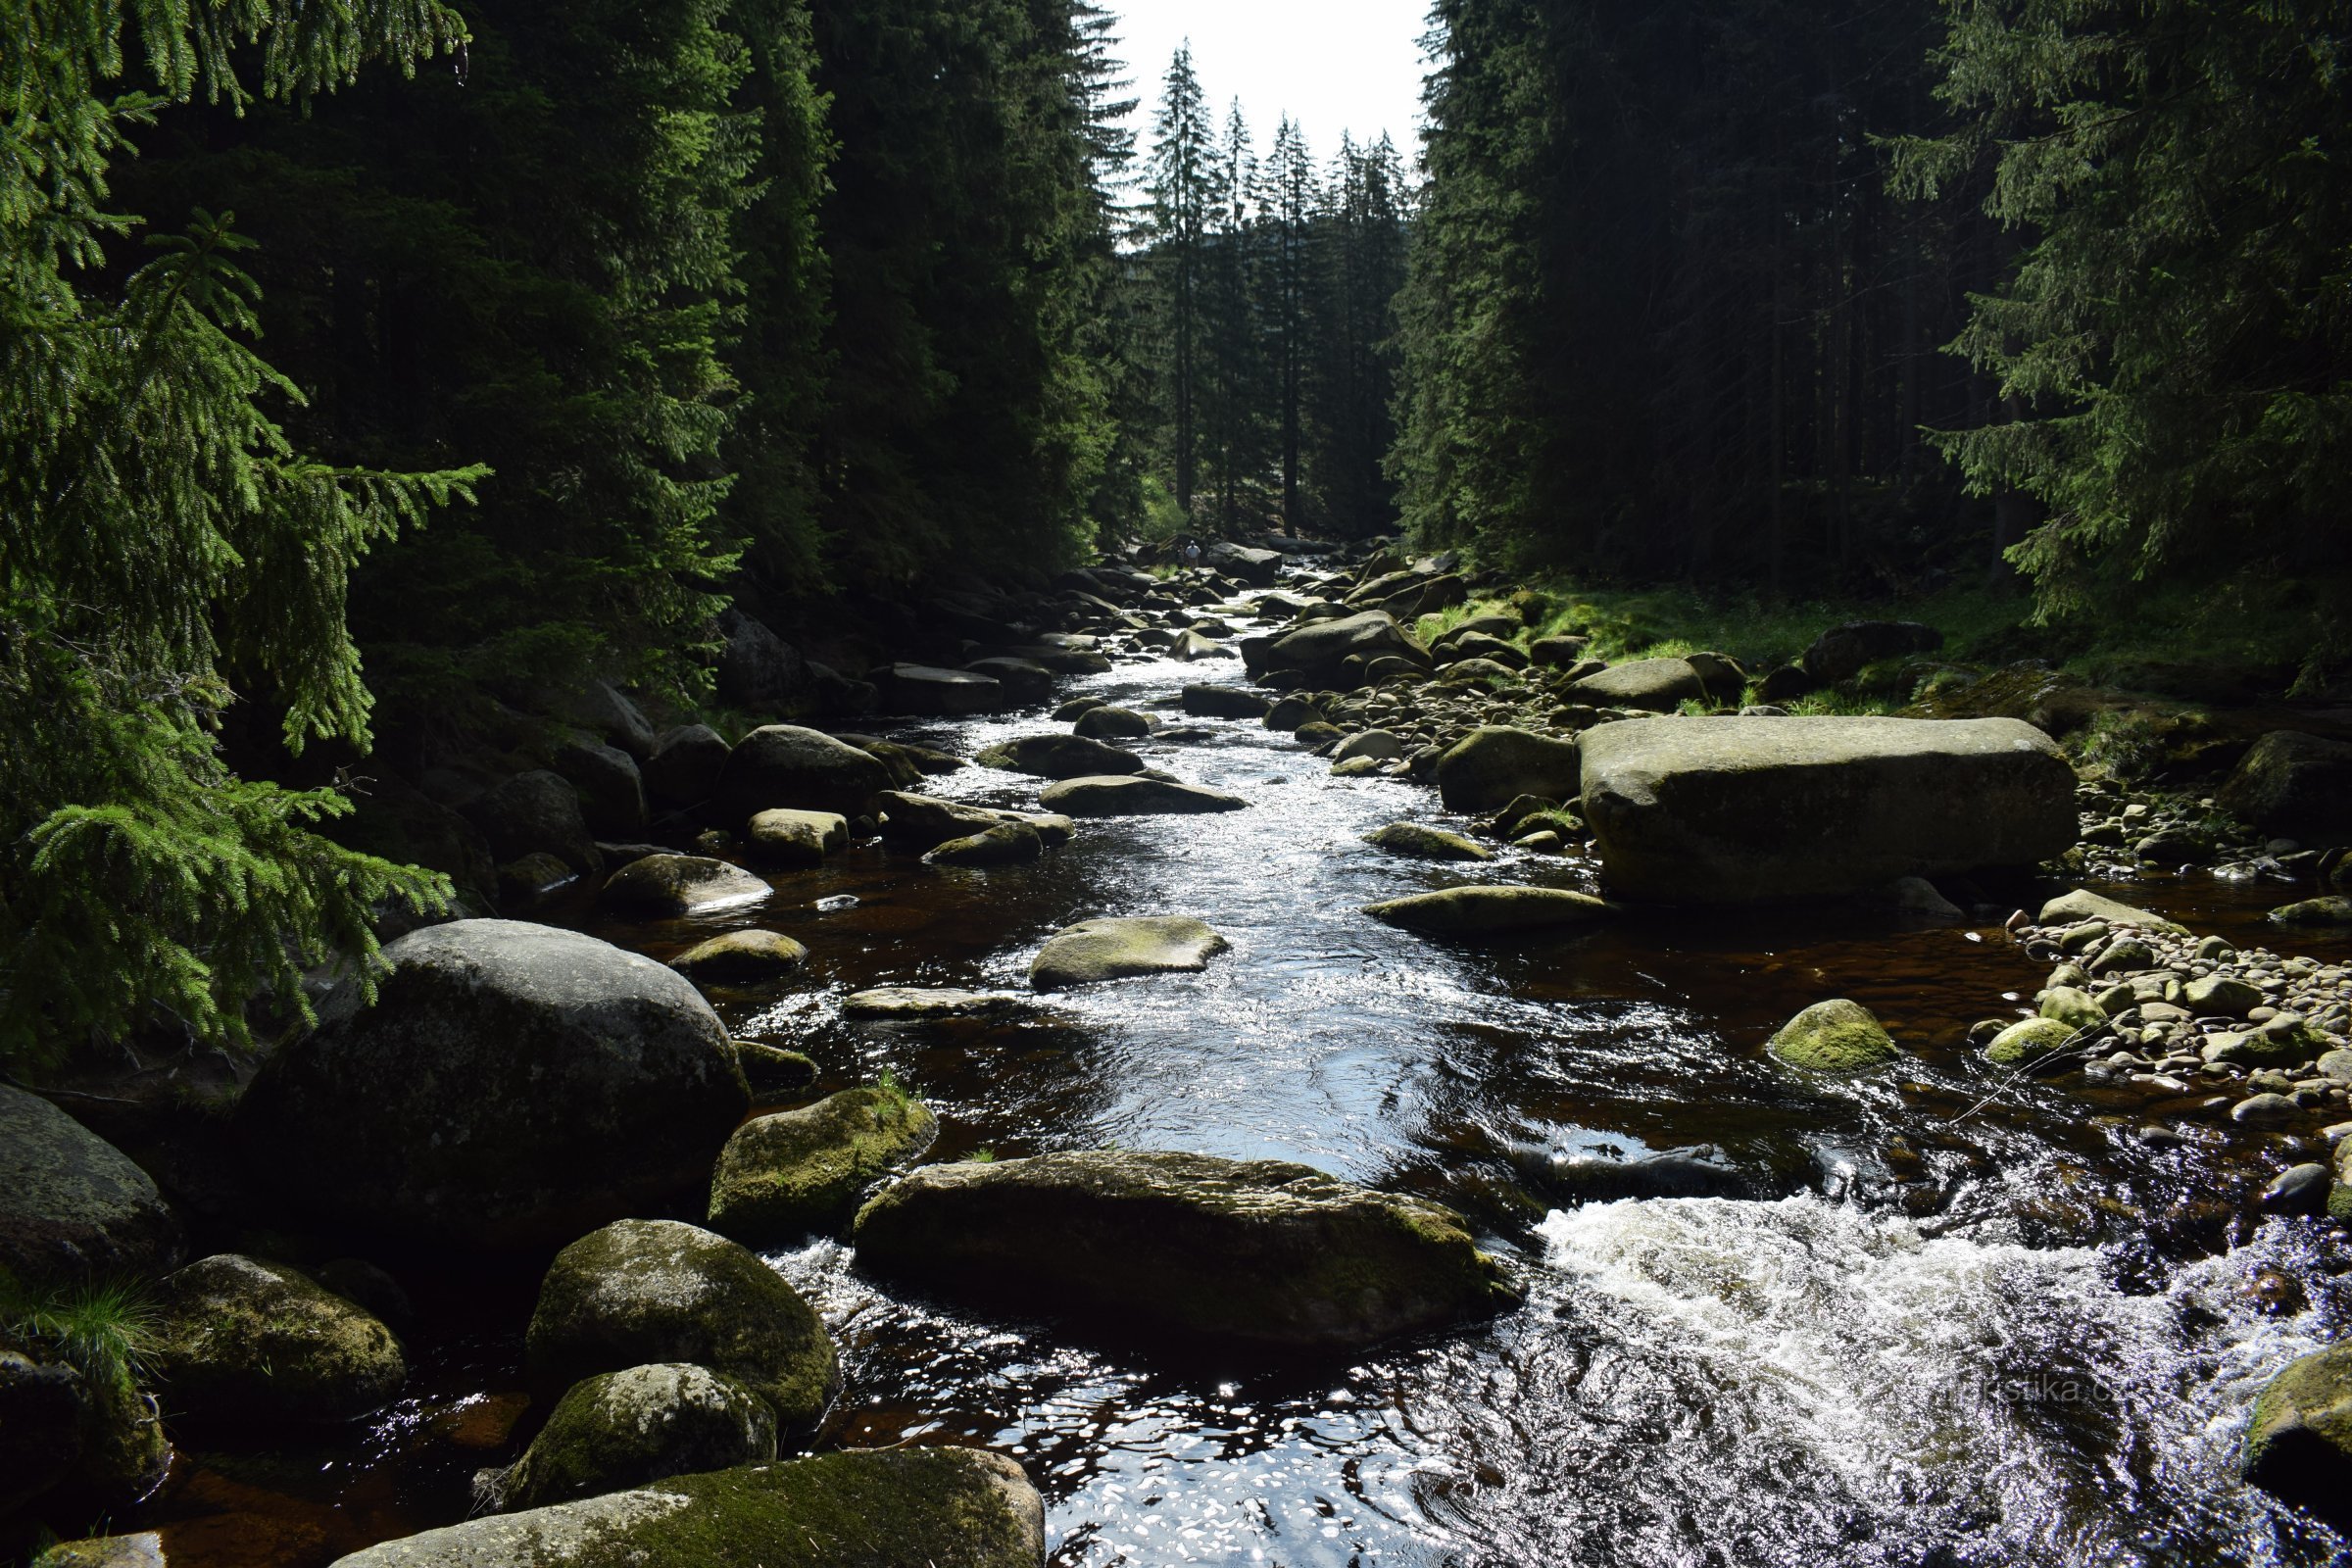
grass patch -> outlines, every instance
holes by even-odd
[[[45,1350],[78,1370],[93,1385],[128,1394],[142,1380],[161,1334],[162,1320],[143,1286],[127,1281],[102,1279],[37,1293],[24,1289],[10,1276],[0,1271],[0,1328],[21,1342]]]

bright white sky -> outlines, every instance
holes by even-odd
[[[1418,43],[1427,28],[1428,0],[1100,0],[1119,18],[1117,58],[1125,60],[1139,105],[1134,117],[1139,154],[1148,154],[1152,122],[1172,53],[1189,37],[1204,97],[1220,128],[1233,98],[1239,96],[1255,147],[1262,157],[1284,113],[1301,124],[1318,164],[1335,154],[1344,129],[1367,144],[1390,133],[1409,171],[1418,156],[1419,98],[1423,66]]]

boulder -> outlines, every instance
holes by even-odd
[[[719,614],[718,627],[724,639],[714,678],[718,696],[733,707],[760,711],[796,711],[808,699],[812,681],[809,665],[803,656],[765,624],[732,607]]]
[[[1793,1066],[1823,1073],[1850,1073],[1882,1066],[1899,1058],[1900,1053],[1886,1030],[1867,1008],[1846,999],[1835,999],[1807,1006],[1780,1029],[1767,1044],[1771,1054]]]
[[[2352,1344],[2336,1344],[2292,1361],[2270,1381],[2258,1397],[2241,1447],[2240,1470],[2245,1480],[2340,1527],[2352,1524]]]
[[[970,836],[950,840],[931,849],[923,858],[927,864],[973,867],[1025,863],[1041,858],[1045,846],[1037,828],[1028,822],[1001,822]]]
[[[803,966],[809,951],[796,939],[771,931],[754,928],[726,932],[698,943],[670,960],[670,966],[700,984],[746,985],[774,980]]]
[[[1391,853],[1425,859],[1467,861],[1492,859],[1493,853],[1465,836],[1414,822],[1395,822],[1365,835],[1365,842]]]
[[[804,1108],[758,1117],[741,1126],[723,1149],[711,1179],[708,1215],[710,1228],[753,1248],[771,1249],[796,1244],[811,1234],[836,1232],[850,1219],[865,1191],[891,1168],[917,1158],[935,1138],[938,1124],[926,1105],[888,1084],[845,1091]]]
[[[152,1275],[179,1262],[184,1244],[180,1225],[150,1177],[129,1158],[39,1096],[0,1084],[0,1271],[29,1291],[110,1275]]]
[[[2281,906],[2271,910],[2266,917],[2271,923],[2290,927],[2311,927],[2320,928],[2352,926],[2352,897],[2329,895]]]
[[[553,854],[576,870],[592,873],[602,870],[602,860],[582,811],[578,794],[568,780],[551,769],[536,769],[511,777],[474,798],[463,808],[463,813],[480,831],[494,858],[503,863],[539,852]]]
[[[773,723],[751,731],[730,753],[713,793],[716,808],[728,825],[744,823],[757,813],[775,808],[831,812],[850,818],[872,813],[876,795],[891,785],[887,767],[876,758],[817,730]]]
[[[778,1451],[777,1419],[763,1397],[739,1380],[688,1362],[647,1364],[583,1379],[566,1392],[520,1459],[486,1487],[496,1511],[536,1508],[615,1492],[673,1476],[773,1461]]]
[[[1011,738],[981,751],[974,760],[984,766],[1056,780],[1106,775],[1123,775],[1143,772],[1145,764],[1139,756],[1102,742],[1074,734],[1046,734]]]
[[[1007,706],[1006,693],[999,681],[986,675],[901,662],[873,673],[883,711],[919,716],[957,716],[997,711]]]
[[[1275,581],[1285,557],[1275,551],[1219,542],[1209,546],[1203,553],[1207,564],[1253,587],[1271,587]]]
[[[614,1222],[572,1243],[558,1254],[544,1278],[525,1339],[525,1370],[535,1397],[551,1397],[588,1376],[655,1362],[691,1362],[730,1376],[756,1390],[787,1428],[808,1428],[820,1417],[838,1383],[838,1356],[821,1321],[783,1276],[742,1246],[706,1230],[677,1221],[629,1219]]]
[[[689,981],[664,965],[578,933],[512,921],[466,920],[422,929],[385,947],[375,1004],[348,981],[319,1004],[320,1027],[267,1058],[235,1113],[234,1134],[268,1190],[341,1228],[378,1231],[437,1245],[488,1249],[551,1246],[702,1183],[716,1152],[750,1105],[724,1028]]]
[[[1271,698],[1238,687],[1208,684],[1190,684],[1183,688],[1181,699],[1184,711],[1191,715],[1240,719],[1262,719],[1275,705]]]
[[[401,864],[420,864],[450,876],[465,912],[488,913],[501,908],[497,862],[482,832],[463,815],[395,775],[381,774],[354,782],[345,793],[353,808],[347,815],[320,820],[313,830],[340,845]]]
[[[641,772],[647,793],[652,802],[671,808],[695,807],[711,798],[731,749],[717,731],[699,723],[662,731]]]
[[[756,812],[747,824],[748,855],[765,864],[807,869],[821,864],[827,857],[847,849],[849,842],[848,820],[840,813],[777,808]]]
[[[635,703],[608,682],[597,680],[563,695],[553,707],[560,715],[609,745],[618,748],[640,763],[652,756],[659,738],[653,726]]]
[[[1204,659],[1232,657],[1232,651],[1221,641],[1195,630],[1187,630],[1176,635],[1165,651],[1170,659],[1182,662],[1191,662]]]
[[[13,1516],[21,1506],[68,1479],[80,1457],[93,1403],[84,1378],[75,1368],[61,1361],[41,1359],[9,1340],[4,1329],[0,1329],[0,1520]]]
[[[1477,1249],[1458,1215],[1432,1202],[1367,1190],[1299,1164],[1239,1161],[1186,1153],[1102,1151],[922,1167],[885,1190],[858,1212],[854,1235],[860,1266],[954,1298],[1009,1302],[1060,1318],[1095,1320],[1118,1331],[1212,1342],[1272,1355],[1358,1350],[1391,1337],[1438,1329],[1492,1314],[1517,1299],[1495,1263]]]
[[[1054,669],[1034,659],[1005,655],[977,659],[965,666],[965,672],[990,678],[998,681],[1006,702],[1017,705],[1041,704],[1052,700],[1056,675]]]
[[[1405,755],[1405,745],[1394,733],[1380,728],[1358,732],[1348,737],[1331,754],[1335,764],[1362,759],[1376,762],[1398,760]]]
[[[813,1085],[819,1075],[815,1061],[803,1053],[755,1041],[734,1041],[737,1062],[755,1099],[762,1102],[799,1094]]]
[[[148,1360],[172,1411],[202,1420],[256,1424],[350,1421],[394,1398],[408,1375],[402,1348],[390,1329],[369,1312],[287,1265],[227,1253],[202,1258],[168,1276],[158,1290],[159,1328]]]
[[[2264,735],[2241,760],[2216,796],[2219,807],[2268,832],[2314,844],[2352,842],[2352,743],[2294,731],[2277,731]]]
[[[2077,832],[2074,772],[2045,734],[2017,720],[1733,716],[1703,719],[1654,718],[1604,724],[1582,735],[1581,794],[1608,882],[1632,898],[1666,903],[1738,904],[1795,898],[1849,896],[1904,876],[1936,876],[1992,867],[2030,866],[2072,846]]]
[[[1528,651],[1532,663],[1542,667],[1563,669],[1574,665],[1585,658],[1591,639],[1580,635],[1556,635],[1539,638],[1532,642]]]
[[[1600,706],[1672,712],[1685,701],[1704,701],[1708,693],[1700,672],[1690,661],[1680,658],[1655,658],[1617,664],[1570,683],[1562,693],[1571,700]]]
[[[958,989],[894,988],[874,989],[851,994],[841,1003],[841,1015],[847,1019],[909,1020],[988,1015],[1020,1009],[1028,1005],[1027,1000],[1015,994],[976,992]]]
[[[1578,792],[1580,751],[1577,741],[1543,735],[1512,726],[1481,725],[1449,749],[1438,760],[1437,775],[1442,801],[1447,810],[1470,812],[1496,809],[1522,795],[1536,795],[1554,801],[1567,800]]]
[[[550,766],[575,787],[585,824],[597,834],[609,838],[624,839],[643,833],[648,819],[647,798],[637,761],[625,751],[577,735],[557,748]]]
[[[1052,785],[1042,792],[1040,804],[1050,810],[1071,817],[1096,817],[1148,814],[1186,814],[1219,812],[1245,808],[1250,804],[1239,797],[1194,785],[1137,776],[1097,776],[1070,779]]]
[[[1393,616],[1382,611],[1367,611],[1348,616],[1312,623],[1279,635],[1261,651],[1264,668],[1299,670],[1319,685],[1355,684],[1348,678],[1347,662],[1353,657],[1365,663],[1388,655],[1404,658],[1425,668],[1429,663],[1428,652],[1398,625]]]
[[[1588,925],[1612,912],[1600,899],[1563,889],[1503,884],[1464,886],[1423,893],[1365,906],[1363,912],[1386,923],[1428,935],[1489,936]]]
[[[2043,903],[2035,921],[2042,925],[2066,925],[2094,920],[2113,926],[2130,926],[2185,936],[2186,928],[2156,914],[2082,889],[2077,889]]]
[[[1091,740],[1142,739],[1150,736],[1152,728],[1151,719],[1144,714],[1127,709],[1098,704],[1077,714],[1073,726],[1073,734]]]
[[[768,883],[745,869],[711,858],[663,853],[635,858],[607,879],[599,897],[603,906],[613,912],[643,918],[674,918],[747,906],[766,900],[773,892]]]
[[[1480,631],[1457,628],[1457,633],[1449,645],[1453,662],[1476,659],[1486,661],[1512,670],[1523,670],[1529,666],[1530,656],[1502,637]]]
[[[1985,1054],[1987,1061],[2002,1066],[2031,1065],[2069,1050],[2077,1044],[2075,1028],[2056,1020],[2037,1016],[2008,1025],[1999,1031],[1987,1045]]]
[[[1867,666],[1883,660],[1940,649],[1943,641],[1941,633],[1921,623],[1893,621],[1858,621],[1844,623],[1823,632],[1799,659],[1802,670],[1815,684],[1832,685],[1850,679]]]
[[[1066,843],[1073,829],[1069,817],[1054,813],[1030,813],[978,807],[910,793],[885,791],[876,802],[884,814],[882,829],[885,840],[895,849],[924,851],[954,839],[966,838],[1006,822],[1024,822],[1036,829],[1047,849]]]
[[[1030,980],[1035,990],[1050,991],[1103,980],[1151,974],[1203,971],[1209,957],[1229,950],[1226,940],[1199,919],[1176,916],[1098,917],[1063,928],[1046,941],[1030,966]]]

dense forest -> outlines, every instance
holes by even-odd
[[[441,879],[339,847],[318,830],[349,808],[337,780],[377,739],[605,677],[681,714],[704,703],[730,604],[792,627],[977,581],[1034,581],[1137,536],[1388,533],[1514,564],[1796,593],[2022,571],[2049,616],[2128,607],[2140,588],[2254,578],[2263,612],[2312,625],[2314,662],[2340,659],[2341,485],[2352,444],[2352,221],[2341,6],[2122,0],[1609,6],[1437,0],[1420,154],[1280,123],[1262,149],[1241,114],[1205,103],[1188,51],[1133,87],[1110,14],[1086,0],[323,1],[85,0],[13,10],[0,97],[0,1054],[26,1054],[165,1011],[199,1038],[241,1039],[248,1005],[330,952],[366,952],[381,906],[444,898]],[[1153,88],[1148,139],[1126,129],[1134,97]]]

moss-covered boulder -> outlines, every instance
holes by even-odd
[[[1159,973],[1196,972],[1205,969],[1208,958],[1229,950],[1226,940],[1200,920],[1182,916],[1099,917],[1068,926],[1050,937],[1031,963],[1030,978],[1035,990],[1050,991],[1105,980]]]
[[[159,1291],[160,1329],[150,1365],[171,1410],[200,1419],[243,1424],[336,1421],[356,1418],[390,1401],[407,1379],[405,1356],[398,1339],[378,1318],[287,1265],[225,1252],[203,1258],[166,1277]]]
[[[43,1098],[0,1084],[0,1271],[29,1289],[107,1274],[150,1274],[176,1264],[184,1250],[181,1227],[154,1183],[138,1165]]]
[[[372,1005],[348,983],[320,1003],[321,1027],[267,1059],[237,1110],[233,1132],[263,1185],[291,1208],[341,1227],[469,1249],[554,1247],[609,1220],[702,1187],[717,1151],[751,1105],[725,1028],[690,981],[666,966],[579,933],[510,921],[461,921],[416,931],[382,950],[388,966]]]
[[[2071,1030],[2098,1029],[2104,1025],[2107,1014],[2088,991],[2074,986],[2058,985],[2047,988],[2039,994],[2036,1004],[2038,1016],[2064,1024]]]
[[[2225,973],[2192,978],[2181,989],[2180,1004],[2198,1016],[2242,1018],[2266,1002],[2262,989],[2249,982]]]
[[[1156,1333],[1275,1352],[1359,1349],[1382,1340],[1492,1314],[1517,1299],[1495,1262],[1478,1250],[1459,1216],[1438,1204],[1365,1189],[1301,1165],[1169,1152],[1088,1152],[922,1167],[879,1194],[858,1213],[855,1235],[860,1266],[950,1298],[993,1301],[1132,1333]]]
[[[668,1479],[638,1489],[522,1512],[491,1516],[385,1543],[340,1559],[336,1568],[1043,1568],[1044,1503],[1015,1461],[986,1451],[957,1447],[912,1447],[840,1453]]]
[[[2060,1021],[2043,1017],[2034,1017],[2008,1025],[1992,1038],[1984,1051],[1987,1061],[2000,1066],[2032,1065],[2069,1050],[2076,1044],[2074,1028]]]
[[[817,1063],[804,1053],[754,1041],[735,1041],[734,1047],[740,1068],[754,1097],[775,1098],[799,1093],[813,1084],[818,1076]]]
[[[1012,738],[980,751],[975,759],[979,765],[1057,780],[1103,775],[1130,775],[1142,772],[1145,764],[1139,755],[1078,734],[1042,734]]]
[[[2339,1344],[2296,1359],[2276,1376],[2258,1396],[2241,1449],[2241,1472],[2247,1481],[2339,1525],[2352,1522],[2352,1344]]]
[[[2267,917],[2270,922],[2282,926],[2325,928],[2352,926],[2352,897],[2329,895],[2285,905],[2272,909]]]
[[[834,1344],[812,1310],[786,1280],[744,1247],[709,1231],[675,1221],[631,1219],[608,1225],[562,1250],[544,1279],[524,1344],[527,1378],[537,1396],[552,1397],[587,1376],[656,1362],[689,1361],[735,1377],[759,1392],[787,1427],[805,1427],[818,1420],[839,1379]]]
[[[672,918],[742,906],[766,900],[773,891],[764,880],[740,867],[712,858],[670,854],[644,855],[613,872],[601,890],[600,903],[614,913],[644,918]]]
[[[1032,824],[1016,821],[999,823],[978,833],[940,844],[924,855],[925,863],[948,866],[978,867],[1024,863],[1038,859],[1044,852],[1043,838]]]
[[[1847,1073],[1869,1070],[1898,1059],[1901,1054],[1887,1031],[1865,1006],[1846,999],[1833,999],[1807,1006],[1786,1024],[1769,1040],[1768,1049],[1775,1057],[1795,1067],[1825,1073]]]
[[[1129,740],[1147,738],[1152,732],[1152,721],[1147,715],[1127,709],[1098,703],[1076,714],[1072,733],[1082,738],[1103,741]]]
[[[1554,888],[1500,884],[1464,886],[1418,894],[1366,906],[1363,912],[1388,924],[1428,935],[1496,937],[1589,925],[1611,914],[1609,905],[1590,895]]]
[[[1123,815],[1214,813],[1245,808],[1250,804],[1241,797],[1196,785],[1139,776],[1089,776],[1066,779],[1044,790],[1040,802],[1048,810],[1071,817],[1099,817]]]
[[[808,951],[801,942],[776,932],[750,927],[709,938],[670,960],[670,966],[697,982],[723,985],[750,985],[775,980],[800,968],[808,960]]]
[[[1401,821],[1388,824],[1365,835],[1365,842],[1393,854],[1418,858],[1457,861],[1479,861],[1493,858],[1493,853],[1465,836],[1420,823]]]
[[[775,808],[757,811],[747,824],[746,835],[749,856],[764,864],[792,868],[806,868],[820,865],[826,858],[849,847],[848,819],[837,812]]]
[[[710,1228],[754,1248],[779,1247],[843,1227],[869,1186],[891,1168],[917,1158],[936,1137],[938,1123],[925,1105],[898,1089],[886,1086],[849,1089],[804,1108],[755,1118],[739,1129],[723,1149],[712,1178],[709,1207]]]
[[[654,1363],[582,1379],[565,1394],[521,1458],[485,1488],[500,1511],[528,1509],[624,1490],[667,1478],[774,1460],[779,1446],[776,1415],[758,1392],[736,1379],[691,1363]]]
[[[1482,725],[1447,750],[1437,762],[1437,776],[1443,804],[1449,810],[1472,812],[1497,809],[1523,794],[1560,801],[1577,795],[1581,753],[1576,741],[1504,725]]]

